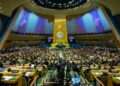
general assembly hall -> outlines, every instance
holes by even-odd
[[[120,0],[0,0],[0,86],[120,86]]]

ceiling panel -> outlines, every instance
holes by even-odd
[[[24,4],[27,6],[27,2],[28,3],[31,1],[29,0],[0,0],[0,13],[8,16],[12,16],[11,15],[15,8],[16,8]],[[100,3],[102,3],[103,4],[111,10],[113,15],[117,15],[120,14],[120,0],[92,0],[95,1],[99,4]],[[31,7],[30,10],[32,7],[31,5]]]

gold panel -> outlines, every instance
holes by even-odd
[[[55,17],[54,21],[54,25],[53,36],[53,40],[52,47],[56,47],[54,46],[61,44],[67,47],[68,45],[68,40],[67,27],[67,22],[66,17]]]

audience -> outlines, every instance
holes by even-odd
[[[120,51],[112,52],[116,50],[117,49],[108,48],[104,48],[104,49],[96,47],[83,48],[75,49],[61,49],[63,50],[57,49],[48,49],[33,47],[23,47],[21,48],[13,48],[13,51],[11,48],[11,51],[6,53],[5,49],[4,52],[0,51],[0,63],[4,65],[8,65],[25,64],[33,64],[37,65],[44,64],[48,65],[48,67],[55,66],[55,64],[59,65],[59,61],[67,61],[65,62],[70,64],[68,65],[74,66],[73,68],[82,66],[93,67],[98,67],[98,65],[100,66],[100,64],[105,66],[104,67],[105,69],[107,65],[114,66],[119,65],[120,59]],[[63,59],[65,60],[60,60]],[[101,67],[102,69],[102,65]]]
[[[37,68],[37,66],[41,66],[45,69],[46,67],[49,71],[49,69],[53,69],[57,70],[57,77],[58,83],[64,82],[65,77],[67,78],[66,83],[70,84],[69,83],[70,80],[72,84],[75,84],[72,86],[79,86],[81,79],[80,81],[80,76],[78,76],[81,70],[85,70],[84,73],[85,75],[86,73],[86,79],[89,71],[90,70],[95,68],[98,69],[107,69],[109,70],[115,66],[120,65],[119,63],[120,61],[120,50],[115,48],[108,48],[92,47],[88,47],[73,49],[75,48],[58,49],[54,49],[34,47],[19,47],[21,48],[15,47],[17,48],[12,48],[5,50],[1,50],[0,53],[0,69],[7,67],[11,65],[20,65],[29,64]],[[79,80],[77,81],[79,82],[74,82],[75,79]],[[71,76],[71,71],[73,71],[72,75]],[[65,84],[63,83],[62,83],[62,86]],[[61,86],[61,84],[59,85]],[[65,73],[66,72],[68,73]],[[89,77],[88,78],[89,80]]]

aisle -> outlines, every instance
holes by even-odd
[[[36,86],[43,86],[43,83],[49,80],[50,80],[51,76],[55,75],[56,71],[57,70],[48,70],[48,71],[44,77],[43,75],[43,77],[38,79],[36,83]]]

